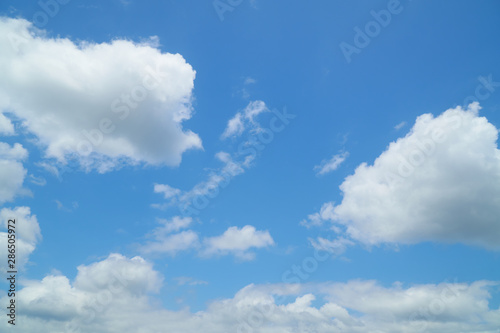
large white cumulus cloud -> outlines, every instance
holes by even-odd
[[[195,133],[183,129],[181,123],[192,116],[192,92],[194,84],[195,72],[180,54],[162,53],[157,47],[154,39],[148,43],[135,43],[125,40],[115,40],[109,43],[74,42],[66,38],[47,38],[43,31],[36,30],[28,21],[20,19],[0,18],[0,111],[13,113],[22,120],[23,125],[38,138],[41,145],[46,148],[46,155],[64,162],[71,156],[77,158],[88,169],[96,168],[104,171],[113,167],[120,161],[135,163],[163,164],[174,166],[179,164],[183,152],[192,148],[201,148],[201,140]]]
[[[479,116],[479,105],[473,102],[467,110],[459,107],[448,110],[436,117],[430,114],[424,114],[418,117],[413,127],[407,135],[390,144],[386,150],[374,161],[373,165],[361,164],[352,175],[347,177],[340,187],[343,193],[343,201],[338,205],[330,208],[320,218],[332,221],[336,227],[344,227],[348,236],[365,244],[396,243],[410,244],[425,241],[457,242],[485,247],[491,249],[500,249],[500,178],[500,152],[497,147],[498,129],[484,117]]]

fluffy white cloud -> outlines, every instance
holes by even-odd
[[[129,259],[119,254],[111,254],[107,259],[85,266],[78,266],[78,273],[72,285],[66,276],[49,275],[40,281],[23,281],[24,287],[18,294],[19,307],[23,309],[23,315],[27,321],[19,320],[16,326],[25,327],[25,332],[33,332],[43,328],[36,328],[37,323],[45,323],[47,331],[82,332],[89,331],[94,324],[101,321],[112,312],[109,308],[115,306],[126,312],[133,311],[134,304],[143,310],[147,303],[146,294],[153,292],[157,292],[162,285],[163,277],[153,269],[151,264],[139,257]],[[110,320],[107,325],[116,326],[111,321],[118,320],[119,316]]]
[[[175,166],[179,164],[183,152],[192,148],[201,148],[201,140],[194,132],[182,130],[182,121],[190,118],[192,113],[191,103],[195,72],[180,54],[162,53],[157,47],[157,42],[134,43],[126,40],[115,40],[110,43],[74,42],[66,38],[47,38],[44,32],[36,30],[28,21],[21,19],[0,18],[0,110],[7,110],[19,117],[28,130],[36,135],[41,145],[46,148],[46,156],[64,163],[70,158],[75,158],[87,169],[95,168],[103,172],[124,163],[144,163]]]
[[[178,252],[187,250],[198,247],[199,243],[199,239],[197,234],[193,230],[188,230],[176,234],[160,235],[156,236],[154,241],[150,241],[148,242],[140,248],[141,253],[146,254],[167,254],[173,256],[177,254]]]
[[[193,221],[192,217],[185,217],[175,216],[171,220],[159,219],[160,226],[154,229],[151,233],[147,235],[151,239],[144,244],[139,246],[139,250],[142,254],[147,255],[163,254],[174,256],[179,252],[191,250],[198,250],[199,255],[206,258],[216,255],[227,255],[231,254],[242,260],[251,260],[255,258],[255,253],[249,251],[253,248],[264,248],[275,244],[268,231],[258,231],[252,226],[248,225],[241,228],[235,227],[229,227],[222,235],[213,237],[207,237],[200,241],[198,234],[192,230],[179,231],[190,227]]]
[[[12,147],[6,143],[0,142],[0,203],[11,201],[15,198],[16,195],[27,193],[22,187],[27,171],[25,170],[21,161],[26,159],[28,155],[27,149],[26,151],[20,143],[15,143]]]
[[[129,259],[119,254],[111,254],[105,260],[92,264],[88,266],[82,265],[78,267],[78,274],[73,285],[80,290],[90,292],[99,292],[100,290],[113,288],[115,284],[126,284],[126,292],[133,295],[139,295],[148,292],[157,292],[161,286],[163,279],[158,272],[153,270],[152,264],[139,257],[134,257]]]
[[[171,186],[164,184],[155,184],[154,187],[154,192],[157,193],[163,193],[165,199],[168,199],[176,196],[180,194],[181,192],[179,189],[171,187]]]
[[[238,112],[234,117],[229,120],[226,128],[221,137],[223,139],[230,137],[236,137],[241,135],[246,129],[250,128],[256,131],[260,131],[260,126],[255,119],[258,115],[264,112],[268,112],[269,110],[264,102],[258,100],[256,101],[251,101],[242,112]]]
[[[234,117],[229,120],[226,128],[222,135],[222,138],[225,138],[233,136],[238,136],[242,134],[244,132],[245,128],[243,121],[243,116],[242,114],[238,112]]]
[[[87,266],[80,266],[76,279],[72,283],[67,277],[50,275],[39,281],[26,281],[18,296],[19,307],[24,310],[18,314],[16,326],[20,331],[43,333],[62,332],[127,333],[138,332],[151,333],[167,331],[180,332],[250,332],[275,333],[281,332],[352,333],[376,332],[393,333],[405,332],[410,333],[424,332],[435,333],[497,333],[500,320],[500,311],[490,307],[488,301],[500,283],[488,281],[478,281],[471,283],[450,283],[404,286],[400,282],[386,288],[374,281],[355,280],[343,283],[333,282],[318,284],[284,284],[248,285],[236,293],[233,298],[219,299],[210,303],[205,310],[192,313],[188,310],[172,311],[162,308],[159,302],[155,302],[149,294],[158,290],[162,283],[162,276],[153,269],[151,264],[138,257],[128,259],[116,253],[104,260]],[[0,328],[8,327],[6,321],[1,321]]]
[[[159,219],[159,222],[163,225],[155,229],[153,233],[156,237],[160,237],[172,232],[176,232],[182,229],[188,228],[192,224],[193,220],[191,217],[184,217],[174,216],[171,220]]]
[[[323,175],[332,171],[335,171],[345,160],[348,156],[349,154],[348,152],[344,152],[339,154],[334,155],[331,159],[322,161],[321,164],[314,167],[314,171],[316,171],[317,175]]]
[[[408,134],[394,142],[374,161],[373,165],[361,164],[352,175],[347,177],[340,187],[343,193],[342,202],[319,217],[333,222],[335,226],[346,229],[347,236],[366,244],[395,243],[409,244],[424,241],[458,242],[480,246],[491,249],[500,249],[500,225],[497,220],[500,215],[500,152],[497,147],[498,130],[485,118],[478,115],[480,107],[477,103],[472,103],[467,110],[460,107],[448,110],[436,117],[428,113],[419,116]]]
[[[178,252],[188,250],[199,247],[199,237],[194,231],[190,230],[183,231],[179,233],[172,234],[173,232],[177,232],[182,229],[186,229],[192,224],[193,220],[191,217],[183,217],[175,216],[170,220],[160,219],[158,220],[161,225],[153,230],[148,236],[153,239],[147,242],[139,248],[140,252],[144,254],[166,254],[174,257]]]
[[[204,239],[205,248],[202,254],[208,256],[234,254],[237,258],[245,260],[253,260],[256,254],[248,250],[252,248],[262,248],[274,245],[274,241],[268,231],[259,231],[254,227],[250,225],[246,225],[240,229],[237,227],[229,227],[222,235]]]
[[[326,220],[330,219],[333,214],[333,209],[334,211],[335,206],[333,202],[328,202],[323,204],[319,212],[312,214],[308,215],[308,218],[301,221],[300,224],[308,228],[315,226],[319,226],[323,225]]]
[[[29,255],[35,250],[36,246],[41,239],[42,238],[40,228],[37,220],[36,215],[32,215],[29,207],[15,207],[14,209],[4,208],[0,211],[0,228],[5,231],[0,232],[0,258],[7,258],[8,222],[9,219],[15,220],[15,224],[11,223],[15,228],[16,244],[15,242],[16,258],[16,264],[18,268],[22,268],[29,260]],[[0,270],[6,270],[6,260],[0,261]]]

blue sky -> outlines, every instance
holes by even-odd
[[[25,332],[134,332],[193,331],[282,332],[499,332],[500,164],[497,135],[500,124],[500,81],[499,60],[500,5],[494,1],[375,1],[265,2],[261,0],[179,1],[48,1],[32,2],[3,1],[0,5],[0,164],[1,233],[5,236],[5,219],[14,216],[19,220],[18,328]],[[118,294],[112,290],[116,274],[127,277]],[[2,304],[9,301],[5,291],[0,291]],[[3,319],[0,327],[15,330]],[[138,304],[134,313],[125,305]],[[126,327],[118,320],[128,318]],[[251,320],[256,313],[262,321]]]

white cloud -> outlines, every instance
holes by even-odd
[[[199,285],[206,285],[209,283],[207,282],[202,280],[198,280],[191,277],[177,277],[173,279],[177,282],[177,283],[179,286],[188,285],[192,286]]]
[[[154,192],[157,193],[163,193],[165,199],[168,199],[175,196],[179,195],[181,192],[180,190],[172,187],[168,185],[162,184],[154,184]]]
[[[319,251],[326,251],[333,254],[338,255],[344,253],[347,247],[355,244],[351,240],[340,237],[340,238],[334,240],[330,240],[320,237],[315,240],[310,238],[309,241],[314,248]]]
[[[403,121],[394,126],[394,129],[398,130],[405,126],[407,124],[405,123],[407,122]]]
[[[131,302],[135,304],[140,308],[144,306],[146,294],[152,292],[157,292],[162,285],[163,277],[153,269],[151,264],[140,257],[136,257],[129,259],[119,254],[111,254],[108,258],[87,266],[83,265],[78,267],[78,273],[72,285],[68,277],[57,275],[50,275],[39,281],[23,281],[24,287],[18,294],[19,307],[22,307],[27,322],[18,321],[16,326],[28,325],[43,322],[49,325],[46,329],[49,333],[53,324],[59,329],[51,331],[78,332],[77,328],[87,332],[96,323],[111,314],[106,309],[113,306],[119,307],[121,311],[127,312],[132,310]],[[39,331],[43,328],[35,326],[24,332]]]
[[[119,282],[123,284],[126,280],[126,292],[136,296],[148,292],[158,292],[162,284],[163,279],[159,273],[153,270],[152,264],[137,256],[129,259],[119,254],[111,254],[104,260],[87,266],[83,265],[78,267],[78,274],[73,285],[82,291],[93,292],[98,292],[104,289],[112,288],[114,284]]]
[[[399,282],[385,288],[375,281],[355,280],[342,283],[338,282],[299,284],[281,284],[249,285],[241,289],[231,298],[213,300],[204,310],[193,313],[188,310],[172,311],[164,308],[148,294],[158,291],[162,284],[162,276],[146,261],[139,257],[129,259],[115,253],[105,259],[87,266],[80,266],[74,283],[63,275],[50,275],[39,281],[27,281],[19,292],[17,300],[22,311],[18,316],[16,325],[20,331],[41,333],[64,332],[124,333],[141,332],[162,332],[166,330],[176,332],[256,332],[271,333],[286,332],[347,333],[384,332],[475,333],[479,332],[492,333],[497,331],[500,320],[500,312],[490,306],[488,302],[499,283],[488,281],[477,281],[470,283],[449,283],[414,285],[405,287]],[[188,278],[179,280],[188,283],[193,280]],[[0,327],[7,326],[7,322],[1,322]]]
[[[244,81],[244,84],[247,85],[251,84],[255,84],[257,81],[251,77],[246,77]]]
[[[30,193],[29,191],[23,190],[22,186],[27,173],[26,169],[24,169],[23,165],[20,161],[27,159],[28,153],[20,143],[15,143],[12,147],[6,143],[0,142],[0,203],[11,201],[18,195]]]
[[[29,177],[30,182],[38,186],[45,186],[46,184],[47,183],[45,178],[41,177],[37,177],[32,174],[30,174]]]
[[[336,170],[345,160],[348,156],[349,154],[348,152],[344,152],[339,154],[334,155],[331,159],[322,161],[321,164],[314,167],[314,171],[316,171],[317,175],[323,175],[332,171]]]
[[[237,137],[241,135],[245,130],[250,129],[257,132],[261,129],[258,123],[255,118],[260,114],[265,112],[269,112],[269,110],[264,102],[259,100],[256,100],[249,103],[242,112],[238,112],[234,117],[229,120],[225,130],[221,136],[221,139],[225,139],[229,137]]]
[[[14,209],[4,208],[0,210],[0,228],[4,230],[0,234],[0,258],[7,258],[8,222],[9,219],[15,220],[15,223],[11,223],[15,228],[16,244],[15,242],[16,256],[16,266],[20,268],[24,267],[28,261],[31,253],[35,250],[36,246],[42,237],[36,215],[32,215],[29,207],[21,207],[15,207]],[[6,269],[7,259],[0,261],[0,269]]]
[[[0,142],[0,158],[5,159],[22,160],[26,159],[28,155],[28,151],[20,144],[19,143],[15,143],[12,147],[6,143]]]
[[[226,128],[222,135],[223,140],[224,139],[228,137],[241,135],[244,131],[245,127],[243,123],[243,118],[242,114],[238,112],[234,117],[229,120]]]
[[[0,113],[0,135],[8,136],[10,135],[14,135],[15,131],[14,132],[14,127],[12,123],[9,118],[8,118],[2,113]]]
[[[174,216],[171,220],[159,219],[159,222],[163,225],[157,228],[153,231],[153,235],[157,237],[163,236],[172,232],[176,232],[182,229],[188,228],[192,224],[193,220],[191,217],[184,217]]]
[[[328,202],[323,204],[320,210],[320,212],[308,215],[308,218],[301,221],[300,224],[308,228],[310,228],[314,226],[322,226],[326,220],[330,219],[333,213],[334,208],[335,206],[333,202]]]
[[[186,251],[199,246],[199,241],[198,236],[195,232],[191,230],[187,230],[176,234],[164,234],[160,232],[155,235],[155,240],[147,242],[145,245],[141,246],[139,250],[144,254],[166,254],[171,256],[175,256],[178,252],[182,251]]]
[[[240,229],[237,227],[230,227],[220,236],[213,237],[204,239],[205,248],[202,254],[206,256],[234,254],[238,258],[244,260],[251,260],[255,258],[255,253],[248,251],[253,248],[262,248],[274,245],[274,241],[268,231],[257,231],[256,228],[250,225],[246,225]]]
[[[458,242],[480,246],[491,249],[500,249],[500,225],[497,220],[500,215],[500,152],[497,148],[498,130],[486,118],[478,116],[479,105],[473,102],[466,111],[460,107],[448,110],[436,117],[426,114],[419,116],[408,134],[394,142],[374,161],[373,165],[361,164],[352,175],[347,177],[340,187],[343,193],[343,201],[322,218],[332,221],[335,226],[346,228],[347,236],[366,244],[395,243],[408,244],[425,241]]]
[[[180,54],[161,53],[154,38],[149,42],[137,43],[117,39],[110,43],[74,42],[65,38],[48,38],[43,31],[36,31],[27,20],[0,18],[0,73],[0,110],[7,110],[19,118],[29,131],[36,135],[48,158],[54,158],[63,163],[75,157],[86,170],[95,169],[103,172],[127,163],[143,163],[176,166],[181,162],[182,153],[189,149],[202,147],[200,138],[193,132],[182,129],[181,123],[192,116],[191,103],[195,72]]]
[[[253,101],[248,104],[244,111],[244,115],[246,119],[248,119],[251,123],[255,124],[255,117],[264,112],[268,112],[269,110],[266,105],[263,101],[257,100],[258,101]]]

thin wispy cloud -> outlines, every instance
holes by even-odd
[[[315,166],[313,170],[315,171],[318,176],[321,176],[331,172],[337,170],[340,165],[344,162],[349,155],[349,153],[347,152],[343,152],[333,156],[333,157],[328,160],[323,160],[319,165]]]

